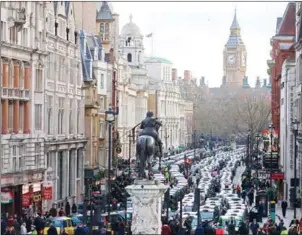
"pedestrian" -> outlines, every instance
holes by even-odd
[[[283,200],[281,204],[282,212],[283,217],[286,218],[286,212],[288,205],[286,200]]]
[[[252,232],[253,235],[257,235],[258,230],[260,226],[259,225],[256,220],[257,219],[253,219],[253,221],[250,226],[250,228]]]
[[[21,235],[26,235],[27,233],[26,224],[24,221],[21,226]]]

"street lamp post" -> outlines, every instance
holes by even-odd
[[[273,163],[272,165],[273,161],[273,139],[274,125],[272,124],[271,123],[269,127],[270,131],[270,138],[271,144],[270,159],[270,187],[272,187],[272,181],[273,167]]]
[[[255,154],[257,154],[256,158],[257,156],[256,165],[256,175],[257,179],[256,190],[258,190],[259,180],[258,181],[259,176],[258,173],[258,169],[259,165],[258,167],[259,161],[259,141],[261,137],[258,133],[256,136],[257,145],[256,146],[257,153]]]
[[[297,171],[296,167],[297,163],[297,137],[299,125],[300,124],[297,120],[296,117],[292,123],[292,126],[294,134],[294,149],[295,147],[294,156],[294,193],[293,197],[294,205],[294,219],[296,219],[296,204],[297,194],[296,196],[297,190]]]
[[[111,223],[110,225],[111,219],[110,220],[111,206],[111,169],[112,151],[111,147],[112,143],[112,125],[115,120],[115,116],[116,114],[110,107],[105,113],[106,123],[107,121],[108,127],[108,199],[109,203],[108,210],[108,227],[107,225],[108,230],[111,230]]]

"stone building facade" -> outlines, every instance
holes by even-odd
[[[80,42],[79,33],[75,27],[75,17],[72,2],[45,2],[46,6],[46,12],[45,16],[47,19],[46,29],[44,33],[47,37],[47,49],[48,55],[45,62],[44,97],[45,109],[45,150],[47,158],[47,182],[53,186],[52,195],[52,202],[45,205],[48,209],[52,206],[59,208],[63,206],[66,201],[78,203],[83,199],[84,187],[83,177],[84,169],[84,150],[87,140],[84,134],[84,96],[82,88],[82,71],[80,53]]]
[[[0,87],[2,115],[2,127],[0,140],[1,172],[1,206],[2,212],[8,212],[11,214],[20,213],[22,208],[32,208],[33,211],[42,211],[42,192],[44,177],[44,173],[46,169],[46,161],[44,153],[45,146],[44,133],[44,118],[43,79],[44,63],[47,52],[45,41],[45,3],[41,2],[1,2],[1,66],[2,82]],[[35,20],[31,20],[32,16]]]

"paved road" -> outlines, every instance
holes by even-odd
[[[236,169],[236,173],[233,179],[233,185],[235,185],[239,184],[241,187],[241,177],[243,173],[245,170],[245,166],[240,166]]]

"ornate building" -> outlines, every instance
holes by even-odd
[[[79,34],[75,27],[73,4],[72,2],[44,2],[47,6],[44,19],[47,18],[47,30],[43,32],[45,36],[47,31],[47,48],[48,56],[46,60],[44,85],[45,91],[44,101],[45,103],[45,129],[46,137],[45,141],[47,160],[47,175],[49,184],[53,185],[52,196],[53,206],[49,203],[45,206],[48,210],[51,206],[62,207],[66,201],[77,203],[81,201],[84,190],[84,148],[88,139],[84,135],[84,96],[82,88],[82,72],[79,43],[80,45]]]
[[[148,94],[147,89],[148,80],[147,73],[144,62],[144,50],[143,37],[138,26],[132,21],[132,16],[130,16],[130,21],[122,29],[119,38],[118,53],[119,57],[117,61],[118,71],[118,80],[117,91],[120,108],[120,111],[118,125],[118,130],[121,137],[122,152],[121,156],[129,156],[129,141],[128,137],[132,128],[142,121],[147,111]],[[133,146],[131,155],[134,156],[135,148]]]
[[[43,95],[44,84],[45,60],[46,55],[45,32],[46,27],[45,18],[46,2],[10,2],[6,1],[1,3],[1,73],[1,82],[0,87],[1,91],[2,127],[0,139],[1,175],[1,212],[12,214],[21,214],[23,208],[31,207],[34,212],[41,211],[42,207],[42,194],[44,177],[44,173],[46,169],[46,161],[44,153],[45,146],[44,139],[44,113],[45,103]]]
[[[233,88],[237,88],[242,86],[242,80],[246,74],[246,63],[247,55],[245,46],[241,37],[240,27],[237,18],[236,9],[235,11],[234,18],[232,24],[230,28],[230,34],[227,42],[224,49],[223,56],[223,72],[224,76],[223,79],[222,86]]]

